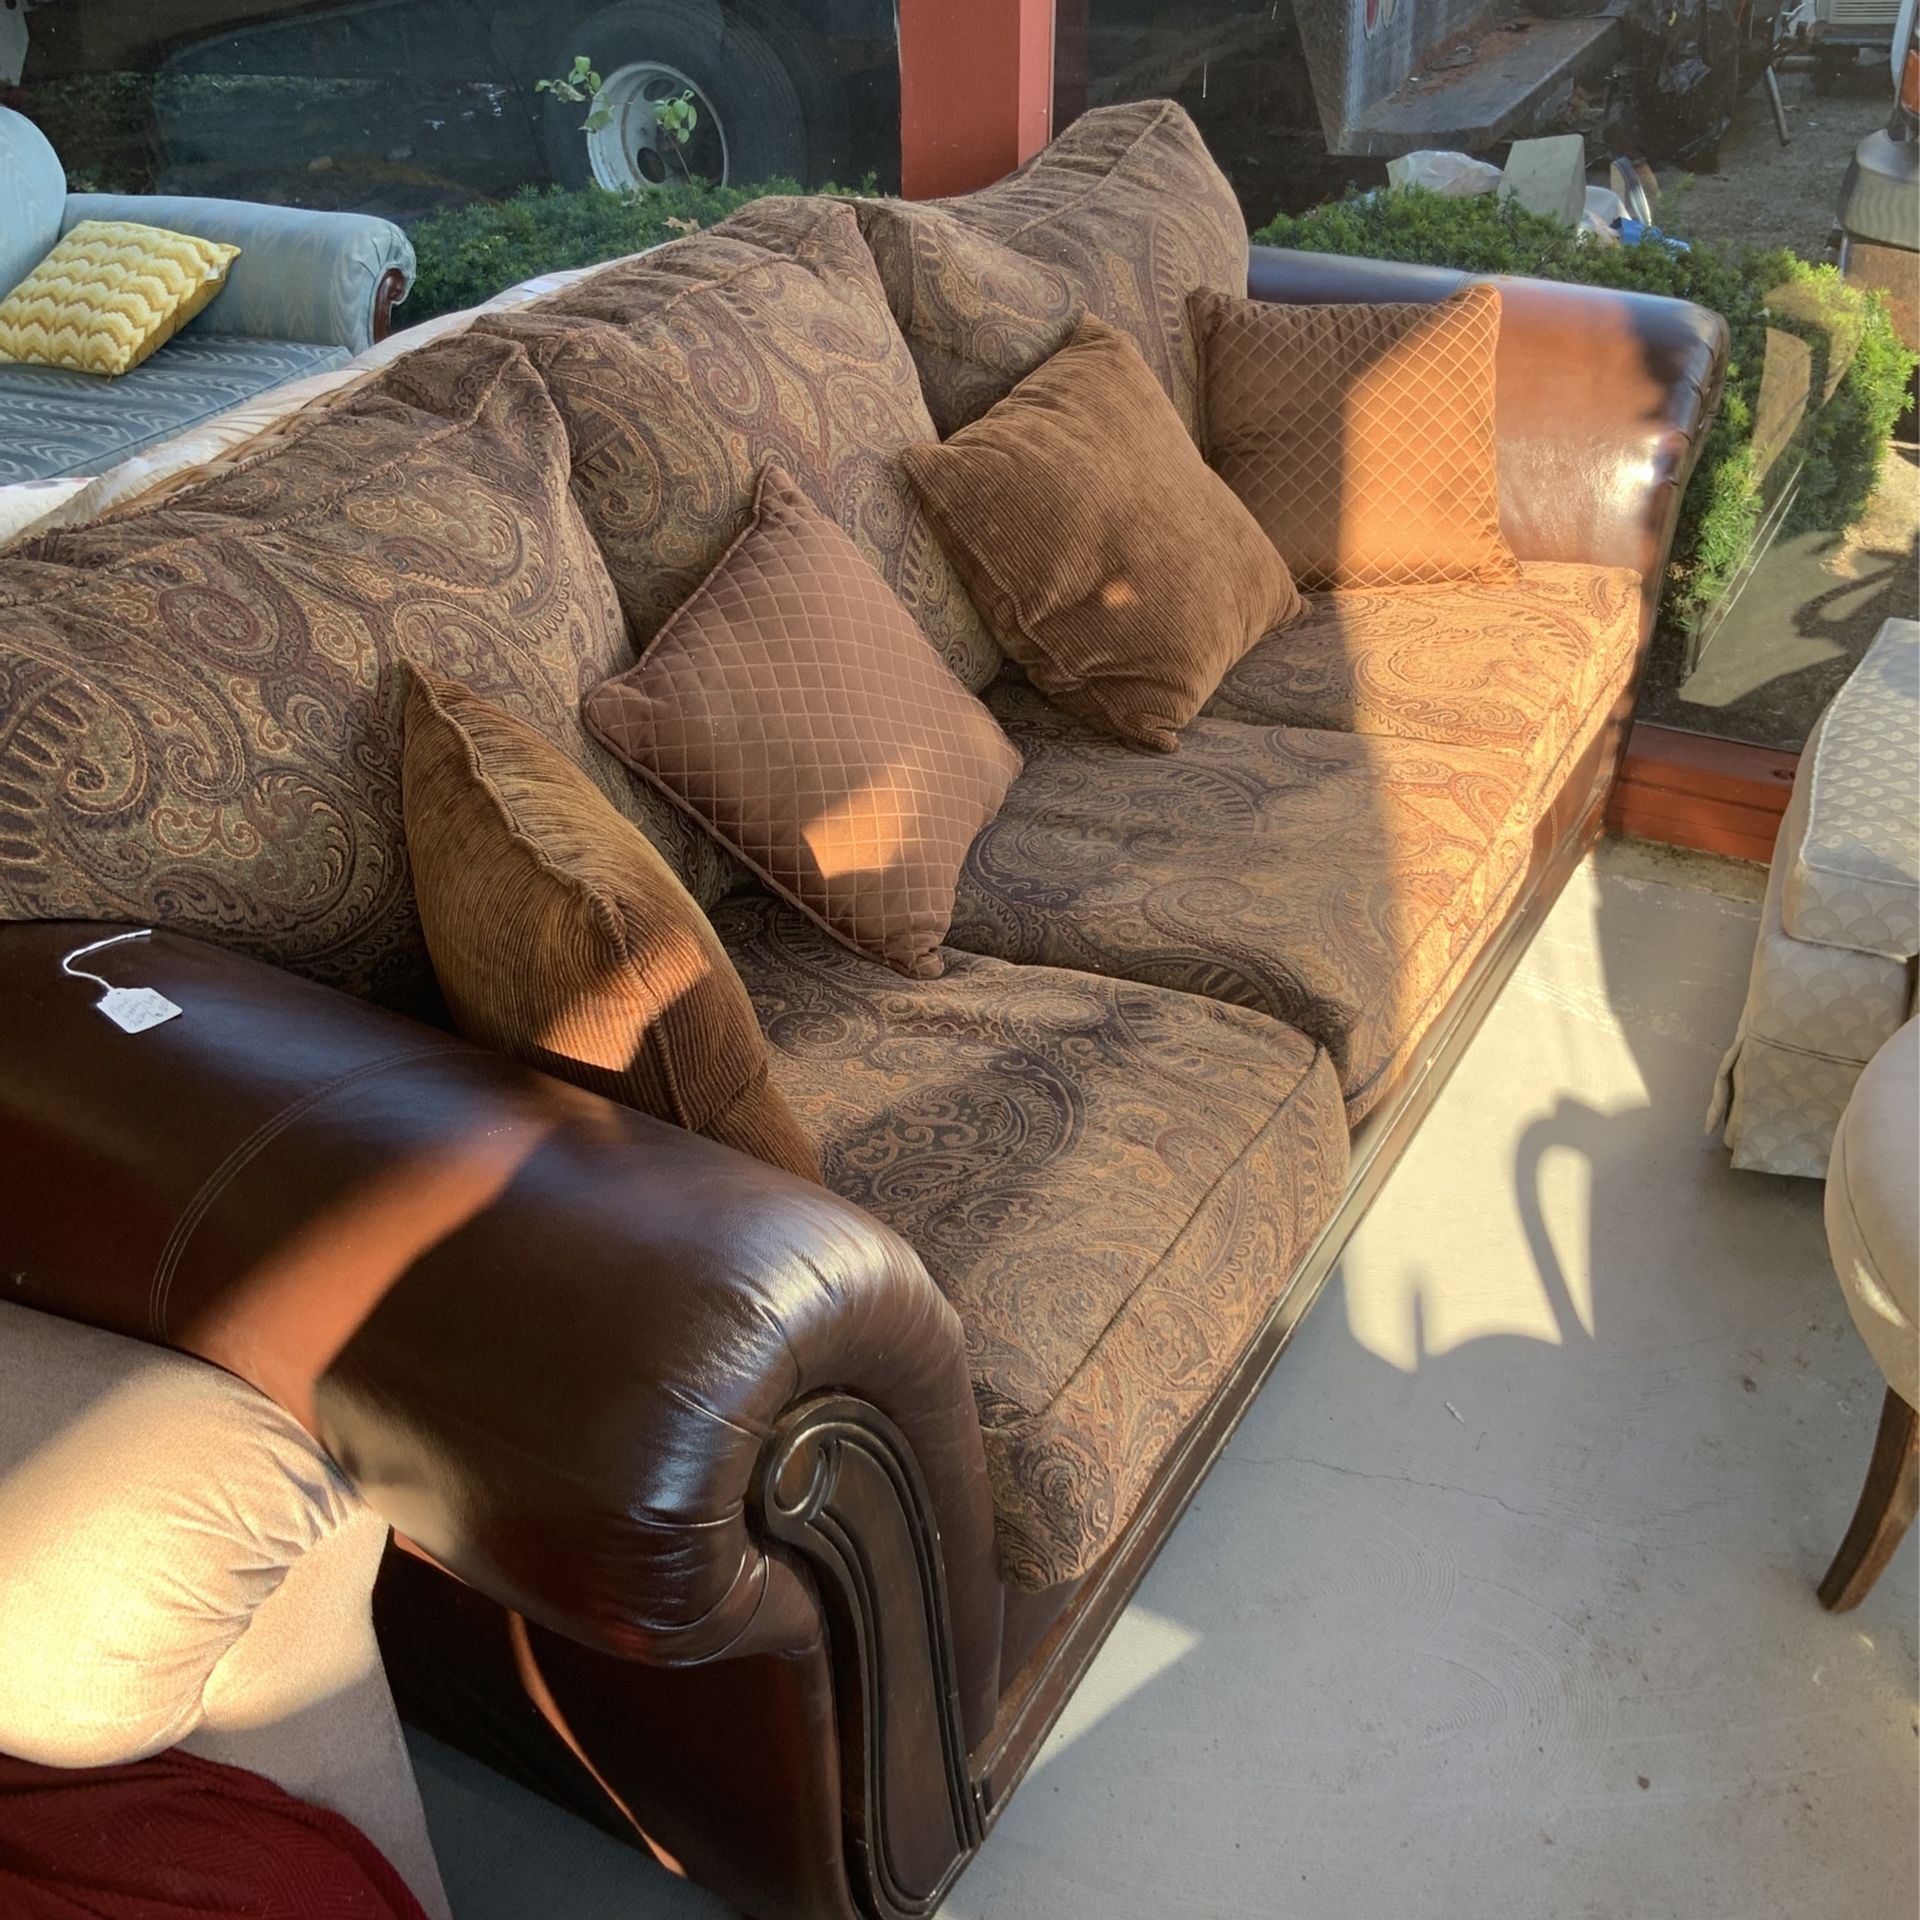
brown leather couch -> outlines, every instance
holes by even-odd
[[[1718,392],[1726,335],[1713,316],[1669,300],[1506,282],[1497,394],[1504,520],[1521,587],[1323,596],[1282,655],[1248,656],[1173,756],[1133,756],[1074,727],[1009,675],[987,693],[1028,764],[970,861],[943,980],[904,982],[833,947],[763,892],[735,890],[711,909],[767,1029],[777,1083],[822,1144],[826,1191],[488,1054],[435,1027],[204,940],[157,934],[128,974],[190,1010],[129,1044],[58,965],[94,928],[70,920],[0,929],[0,1264],[10,1298],[201,1354],[243,1375],[303,1421],[397,1532],[376,1601],[392,1681],[406,1715],[673,1864],[762,1920],[887,1920],[929,1912],[972,1855],[1572,869],[1600,832],[1683,485]],[[1254,249],[1249,289],[1270,301],[1441,300],[1457,274]]]

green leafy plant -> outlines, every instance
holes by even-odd
[[[537,79],[534,89],[569,104],[583,105],[589,108],[580,125],[583,136],[599,132],[611,123],[612,109],[603,97],[605,81],[586,55],[576,55],[568,72],[560,77]],[[684,151],[698,125],[699,114],[691,88],[651,104],[655,124],[669,138],[684,180],[692,181]]]
[[[506,288],[535,275],[594,264],[638,251],[713,225],[750,201],[768,194],[796,194],[802,190],[793,179],[777,179],[747,187],[716,187],[696,179],[670,182],[645,194],[632,195],[604,189],[525,188],[505,201],[445,211],[424,218],[409,230],[417,258],[416,284],[396,317],[404,326],[481,303]],[[861,191],[875,191],[871,181]]]
[[[1859,520],[1869,502],[1914,370],[1914,357],[1899,344],[1883,297],[1848,286],[1836,271],[1775,248],[1733,256],[1702,243],[1680,252],[1655,244],[1610,247],[1581,240],[1573,229],[1491,196],[1453,198],[1411,189],[1356,196],[1299,215],[1278,217],[1253,237],[1264,244],[1607,286],[1689,299],[1720,313],[1729,324],[1730,356],[1722,404],[1708,432],[1682,505],[1663,601],[1663,619],[1685,629],[1722,596],[1750,552],[1767,501],[1752,442],[1769,326],[1804,337],[1812,348],[1817,395],[1835,342],[1858,342],[1835,397],[1802,424],[1800,486],[1789,524],[1838,532]]]
[[[655,119],[660,128],[682,148],[688,143],[699,122],[692,89],[688,89],[680,94],[656,103],[653,109]]]
[[[565,103],[587,105],[589,109],[582,122],[582,133],[598,132],[611,122],[611,108],[599,98],[604,85],[603,77],[592,65],[587,55],[576,55],[567,74],[556,78],[540,78],[535,83],[535,93],[548,93]]]

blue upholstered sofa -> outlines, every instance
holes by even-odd
[[[242,248],[223,291],[203,313],[140,366],[116,379],[0,360],[0,485],[103,470],[150,445],[173,437],[273,386],[341,364],[386,333],[389,312],[410,286],[415,258],[406,234],[386,219],[209,198],[69,194],[60,160],[40,130],[18,113],[0,108],[0,298],[26,275],[70,227],[84,219],[129,220],[195,234]]]

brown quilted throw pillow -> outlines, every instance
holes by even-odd
[[[1261,636],[1293,619],[1301,607],[1284,562],[1230,489],[1208,469],[1130,339],[1090,316],[1063,350],[986,415],[938,447],[908,449],[907,470],[999,642],[1048,697],[1135,745],[1166,752],[1238,658]]]
[[[1249,250],[1245,221],[1232,189],[1183,107],[1161,98],[1098,108],[1081,115],[1023,168],[974,194],[932,203],[976,235],[1053,269],[1087,310],[1131,337],[1189,433],[1198,433],[1198,375],[1185,296],[1202,287],[1239,295],[1247,286]],[[890,298],[901,292],[898,277],[887,279]]]
[[[852,203],[896,320],[912,353],[932,422],[942,438],[981,415],[1070,340],[1086,305],[1059,270],[976,231],[951,209],[922,201],[864,200]]]
[[[845,944],[910,976],[937,977],[960,869],[971,843],[998,810],[1021,760],[989,713],[956,679],[852,541],[776,467],[762,479],[751,525],[630,670],[596,689],[584,705],[589,726],[622,759],[705,824],[773,887]]]
[[[1500,529],[1494,410],[1500,292],[1485,285],[1466,288],[1442,303],[1291,305],[1197,293],[1191,302],[1203,367],[1203,446],[1213,467],[1245,502],[1305,589],[1513,581],[1519,569]]]
[[[850,537],[957,674],[974,690],[986,686],[1001,660],[897,465],[903,447],[937,441],[912,356],[896,325],[851,207],[839,201],[758,201],[717,228],[592,276],[535,309],[482,317],[479,327],[524,342],[567,423],[573,450],[575,495],[604,552],[637,644],[644,645],[708,573],[747,524],[762,468],[776,462]]]
[[[703,913],[654,848],[573,764],[533,730],[450,679],[416,668],[406,701],[403,783],[406,837],[421,918],[441,990],[462,1034],[500,1053],[807,1178],[820,1178],[816,1151],[767,1075],[767,1050],[744,987]]]
[[[463,333],[424,347],[258,454],[156,506],[50,534],[0,554],[0,919],[95,919],[172,925],[356,993],[413,1005],[433,977],[410,891],[401,812],[401,663],[430,664],[539,729],[678,860],[689,885],[717,900],[727,884],[720,850],[628,777],[580,725],[579,698],[632,656],[610,579],[569,492],[566,430],[523,352],[500,339]]]

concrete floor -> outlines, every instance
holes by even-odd
[[[1700,1120],[1743,990],[1755,917],[1755,871],[1612,844],[1576,878],[1295,1343],[1153,1571],[1025,1785],[943,1912],[951,1920],[1505,1920],[1761,1920],[1812,1913],[1840,1920],[1911,1920],[1917,1901],[1916,1551],[1910,1540],[1865,1606],[1843,1620],[1822,1613],[1811,1591],[1848,1519],[1870,1445],[1882,1387],[1832,1284],[1815,1185],[1731,1172]],[[415,1755],[458,1920],[719,1920],[717,1902],[424,1740]]]

